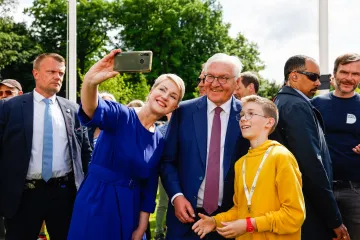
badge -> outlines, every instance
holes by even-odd
[[[346,123],[349,124],[354,124],[356,121],[357,120],[355,115],[351,114],[348,113],[347,116]]]
[[[26,187],[29,189],[35,189],[35,185],[32,183],[26,183]]]

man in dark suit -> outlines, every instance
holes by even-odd
[[[233,97],[233,93],[236,86],[236,81],[240,75],[241,69],[241,64],[238,58],[224,54],[216,54],[207,61],[204,67],[206,96],[183,102],[178,109],[174,111],[168,128],[161,169],[161,176],[164,187],[170,199],[167,215],[167,234],[166,239],[200,239],[190,228],[196,219],[198,213],[214,215],[220,212],[226,211],[232,207],[233,203],[232,199],[234,191],[234,164],[241,156],[245,154],[249,146],[248,141],[242,138],[236,116],[241,110],[240,102]],[[223,239],[215,232],[207,235],[207,239]]]
[[[77,117],[77,104],[56,96],[62,85],[65,69],[65,59],[57,54],[41,54],[35,59],[33,70],[36,86],[33,92],[10,99],[2,104],[0,110],[0,139],[1,143],[0,166],[2,208],[5,217],[6,233],[6,240],[36,239],[44,219],[45,220],[51,240],[66,239],[76,192],[82,180],[91,156],[91,150],[86,130],[80,123]]]
[[[305,200],[306,212],[306,218],[302,230],[302,239],[307,240],[328,240],[333,238],[335,233],[337,239],[350,239],[347,230],[343,223],[332,189],[332,172],[331,161],[327,145],[325,141],[323,130],[323,122],[320,114],[312,105],[309,100],[314,96],[320,84],[319,67],[313,58],[301,55],[297,55],[288,59],[285,65],[284,72],[286,83],[276,96],[274,101],[278,108],[279,112],[279,122],[272,138],[278,141],[289,149],[293,153],[297,160],[303,177],[303,192]]]

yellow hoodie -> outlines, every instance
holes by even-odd
[[[295,158],[284,146],[275,141],[268,140],[264,143],[254,149],[250,149],[246,155],[238,160],[235,165],[234,206],[227,212],[221,213],[215,216],[215,219],[218,227],[222,227],[221,222],[228,222],[248,217],[255,218],[257,227],[257,232],[251,233],[247,233],[235,239],[242,240],[270,240],[274,239],[279,240],[294,240],[301,239],[301,227],[305,219],[305,206],[302,191],[302,185],[301,174]],[[257,170],[267,149],[272,145],[274,146],[270,152],[259,174],[258,180],[252,198],[251,213],[248,213],[247,200],[245,195],[243,183],[242,168],[245,157],[246,159],[246,186],[250,190]]]

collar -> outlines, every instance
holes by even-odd
[[[45,97],[40,94],[34,89],[33,92],[34,100],[38,102],[39,103],[45,99]],[[52,100],[52,103],[55,103],[56,99],[56,95],[54,95],[49,98],[50,99]]]
[[[220,106],[225,113],[230,114],[232,98],[232,96],[229,100]],[[207,110],[208,114],[213,111],[214,111],[214,110],[217,106],[217,105],[207,98]]]
[[[308,101],[310,101],[310,98],[305,95],[304,93],[297,89],[293,88],[295,91],[296,91]]]

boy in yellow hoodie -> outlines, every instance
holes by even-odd
[[[247,154],[238,160],[235,165],[234,206],[229,211],[210,217],[199,213],[200,220],[193,225],[192,229],[203,239],[207,233],[215,230],[221,235],[227,238],[234,238],[244,240],[275,240],[301,240],[301,227],[305,218],[305,206],[302,191],[302,185],[301,174],[296,160],[289,150],[277,142],[268,139],[268,135],[273,132],[278,122],[278,111],[275,104],[269,100],[255,95],[242,98],[243,106],[238,118],[243,137],[250,141],[250,148]]]

